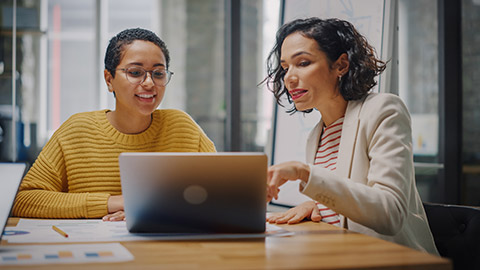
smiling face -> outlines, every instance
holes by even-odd
[[[159,68],[166,68],[166,62],[165,57],[160,47],[149,41],[137,40],[130,44],[124,45],[121,59],[114,77],[105,69],[105,79],[110,92],[115,92],[116,104],[116,112],[125,115],[132,117],[150,117],[153,111],[158,107],[164,96],[165,90],[165,86],[159,85],[155,85],[149,72],[147,77],[143,83],[137,85],[133,84],[127,80],[124,69],[131,67],[141,67],[146,70],[149,71]]]
[[[341,57],[333,63],[329,61],[325,53],[319,49],[317,42],[313,39],[306,37],[299,32],[295,32],[287,36],[283,42],[281,49],[281,65],[285,72],[284,81],[285,85],[295,104],[297,110],[302,111],[315,108],[321,111],[335,104],[339,99],[343,99],[338,90],[338,78],[342,73],[341,64]]]

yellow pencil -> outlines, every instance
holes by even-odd
[[[68,234],[67,234],[63,231],[57,227],[53,225],[52,228],[53,230],[57,232],[61,235],[67,238],[68,236]]]

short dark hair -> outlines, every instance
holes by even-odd
[[[105,69],[109,71],[112,76],[115,77],[115,71],[121,60],[124,45],[130,44],[136,40],[140,40],[147,41],[151,42],[158,46],[162,51],[165,57],[167,70],[169,65],[170,59],[169,52],[167,48],[165,43],[153,32],[149,30],[138,28],[130,28],[122,31],[112,38],[110,39],[109,44],[107,48],[104,61]]]
[[[377,84],[374,78],[382,72],[386,67],[386,63],[376,58],[375,54],[375,50],[367,41],[365,37],[360,34],[350,22],[334,18],[328,19],[322,19],[314,17],[303,19],[298,19],[283,25],[277,32],[276,37],[276,42],[267,59],[267,77],[265,80],[269,89],[273,92],[278,104],[281,105],[280,100],[281,96],[286,94],[291,104],[292,102],[290,95],[284,84],[284,79],[285,73],[280,64],[281,54],[281,48],[285,38],[291,34],[298,32],[307,37],[313,39],[317,42],[319,49],[325,53],[331,65],[334,62],[344,53],[348,54],[349,66],[349,70],[342,78],[339,88],[340,93],[346,101],[360,99],[364,96]],[[293,113],[297,111],[295,106],[287,112]],[[311,109],[303,112],[311,112]]]

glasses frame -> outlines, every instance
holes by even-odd
[[[159,68],[151,70],[147,70],[142,67],[133,66],[131,67],[124,68],[114,69],[123,71],[128,82],[132,84],[133,85],[140,85],[144,83],[147,77],[147,74],[150,73],[150,76],[154,85],[159,86],[165,86],[169,83],[174,72],[170,71],[167,69],[165,69],[166,77],[167,75],[167,80],[165,84],[163,85],[157,85],[157,84],[153,78],[153,73],[154,71],[159,69]],[[142,69],[145,73],[143,79],[138,83],[132,83],[128,78],[128,74],[127,70],[132,68],[138,69]]]

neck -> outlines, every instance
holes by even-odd
[[[141,117],[130,115],[132,114],[123,114],[117,110],[115,111],[111,111],[107,113],[107,118],[112,125],[120,132],[126,134],[137,134],[142,132],[146,130],[150,125],[152,121],[152,115],[141,116]]]
[[[333,100],[321,108],[317,108],[320,112],[325,126],[328,126],[340,118],[345,115],[346,110],[348,103],[340,94],[337,98],[333,99]]]

